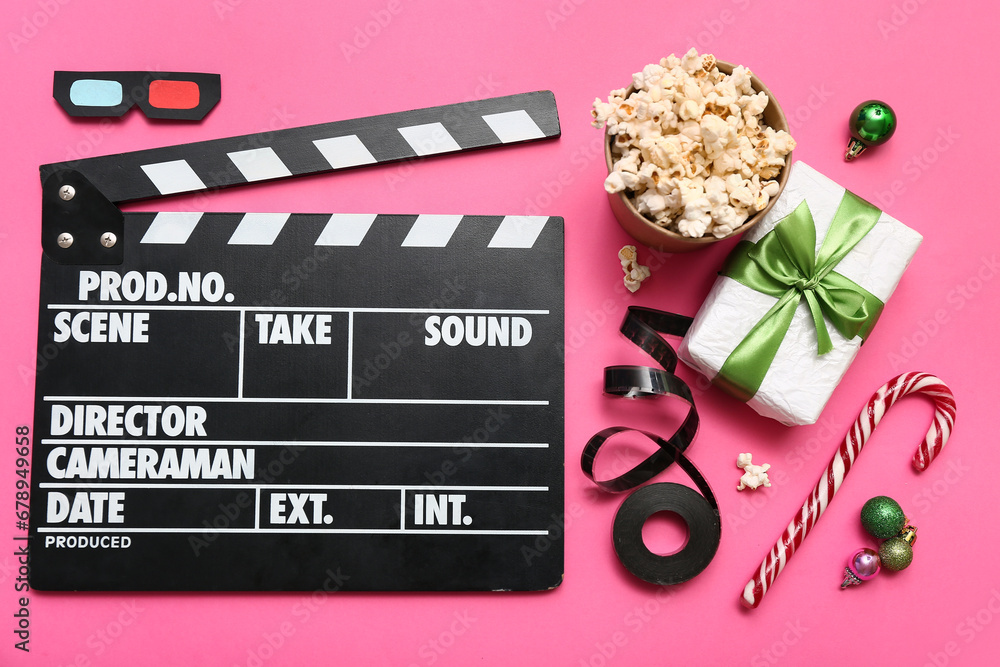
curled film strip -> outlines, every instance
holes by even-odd
[[[691,318],[642,307],[630,307],[621,327],[621,333],[657,361],[663,368],[639,366],[613,366],[605,368],[605,393],[628,398],[675,396],[689,404],[688,414],[681,425],[668,440],[646,431],[619,426],[603,429],[589,440],[582,453],[581,466],[585,475],[605,491],[618,492],[630,490],[650,480],[676,461],[702,493],[675,483],[658,483],[645,486],[629,496],[618,510],[613,527],[613,541],[617,557],[631,573],[645,581],[660,585],[678,584],[689,580],[704,570],[715,555],[721,538],[721,519],[717,501],[708,483],[691,461],[682,455],[697,434],[699,419],[689,387],[673,374],[677,361],[676,353],[661,334],[682,336],[690,325]],[[658,450],[629,470],[613,479],[597,480],[594,471],[595,460],[605,441],[622,432],[638,432],[657,444]],[[680,516],[687,526],[689,537],[684,547],[674,554],[660,555],[652,553],[642,540],[642,527],[651,515],[661,511],[671,511]]]

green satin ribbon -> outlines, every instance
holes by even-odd
[[[756,243],[741,241],[730,255],[721,273],[759,292],[775,297],[778,301],[751,330],[726,360],[714,382],[746,402],[756,393],[784,338],[800,301],[804,298],[816,329],[818,354],[823,355],[834,348],[823,316],[849,340],[859,335],[863,340],[873,328],[884,306],[878,298],[833,269],[875,225],[881,213],[879,209],[849,192],[845,192],[818,254],[814,255],[816,244],[816,229],[806,200]]]

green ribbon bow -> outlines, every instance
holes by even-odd
[[[879,209],[849,192],[845,192],[818,254],[814,255],[817,232],[806,200],[756,243],[741,241],[728,258],[721,273],[759,292],[778,298],[777,302],[751,330],[726,360],[714,382],[746,402],[756,393],[784,338],[800,301],[805,299],[816,329],[818,354],[823,355],[834,348],[823,315],[849,340],[857,336],[865,339],[874,326],[884,306],[878,298],[833,269],[875,225],[881,213]]]

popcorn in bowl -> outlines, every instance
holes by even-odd
[[[796,143],[787,132],[766,126],[762,115],[769,102],[767,92],[753,90],[750,70],[738,65],[729,75],[720,71],[712,54],[699,55],[694,47],[681,58],[670,55],[634,74],[632,88],[612,90],[606,103],[595,98],[592,114],[594,127],[604,126],[610,138],[614,165],[604,184],[608,193],[626,192],[637,210],[659,226],[688,238],[698,238],[708,235],[720,238],[730,235],[753,215],[764,209],[779,190],[777,178]]]

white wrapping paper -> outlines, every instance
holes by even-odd
[[[823,356],[817,355],[817,335],[806,302],[802,300],[775,357],[756,395],[748,403],[760,414],[788,425],[802,425],[816,422],[827,402],[857,354],[862,342],[858,336],[849,341],[826,320],[834,349]],[[776,298],[755,291],[731,278],[719,276],[680,346],[679,356],[684,362],[713,379],[728,357],[751,329],[776,302]],[[874,227],[834,269],[864,288],[888,305],[889,299],[922,240],[919,234],[883,212]],[[815,223],[818,251],[846,189],[800,161],[794,164],[785,190],[764,219],[744,235],[746,240],[756,242],[806,199]]]

